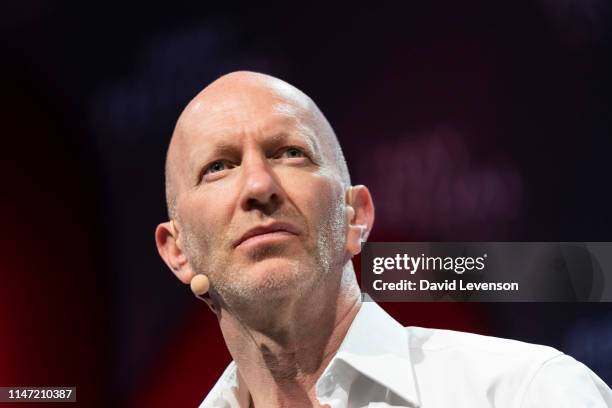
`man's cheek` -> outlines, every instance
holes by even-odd
[[[309,207],[314,210],[318,210],[322,213],[325,212],[325,206],[329,205],[330,202],[333,202],[335,197],[338,193],[333,183],[327,177],[316,175],[309,180],[307,180],[299,184],[296,189],[297,193],[301,196],[303,202],[306,202]]]
[[[214,251],[214,234],[207,226],[201,223],[195,223],[190,224],[191,227],[185,230],[186,243],[188,251],[202,263],[211,258],[211,255]]]
[[[319,193],[313,201],[312,199],[312,208],[317,213],[317,217],[321,222],[323,224],[333,220],[337,214],[337,209],[342,206],[341,197],[335,189],[331,185],[324,184],[318,188]]]

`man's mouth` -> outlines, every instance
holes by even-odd
[[[262,243],[266,243],[289,238],[299,235],[299,230],[294,226],[288,223],[277,222],[267,224],[258,226],[248,230],[239,239],[234,242],[233,246],[235,247],[249,245],[256,245]]]

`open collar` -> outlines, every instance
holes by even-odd
[[[323,404],[325,399],[333,398],[333,388],[332,383],[337,382],[350,384],[357,375],[361,374],[367,377],[372,381],[390,390],[413,406],[420,406],[410,355],[408,336],[404,327],[396,321],[374,302],[366,299],[362,304],[360,310],[351,325],[338,351],[317,382],[317,396]]]
[[[247,387],[239,372],[236,362],[232,361],[228,366],[217,383],[210,392],[206,399],[201,403],[200,408],[210,408],[214,407],[225,408],[249,408],[250,402],[250,395]]]
[[[326,368],[316,384],[317,397],[322,404],[330,403],[341,394],[340,399],[348,400],[351,382],[361,374],[373,382],[391,391],[411,405],[416,407],[420,405],[410,356],[407,332],[404,328],[373,301],[367,299],[362,304],[345,337],[338,351]],[[231,362],[207,398],[201,404],[200,408],[217,407],[232,407],[249,408],[250,395],[235,363]]]

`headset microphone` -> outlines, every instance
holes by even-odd
[[[197,274],[191,279],[190,286],[192,291],[196,297],[200,297],[207,293],[210,287],[210,282],[207,276],[203,274]]]

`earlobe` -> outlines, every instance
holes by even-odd
[[[182,283],[189,284],[194,275],[183,251],[179,244],[178,236],[179,232],[173,221],[168,221],[157,226],[155,233],[155,238],[158,251],[164,261]]]
[[[210,282],[207,276],[202,274],[194,274],[181,247],[179,238],[180,232],[172,220],[158,225],[155,232],[155,239],[159,254],[167,265],[180,281],[185,284],[189,284],[194,295],[205,302],[214,313],[218,314],[215,303],[209,294],[210,286]]]

